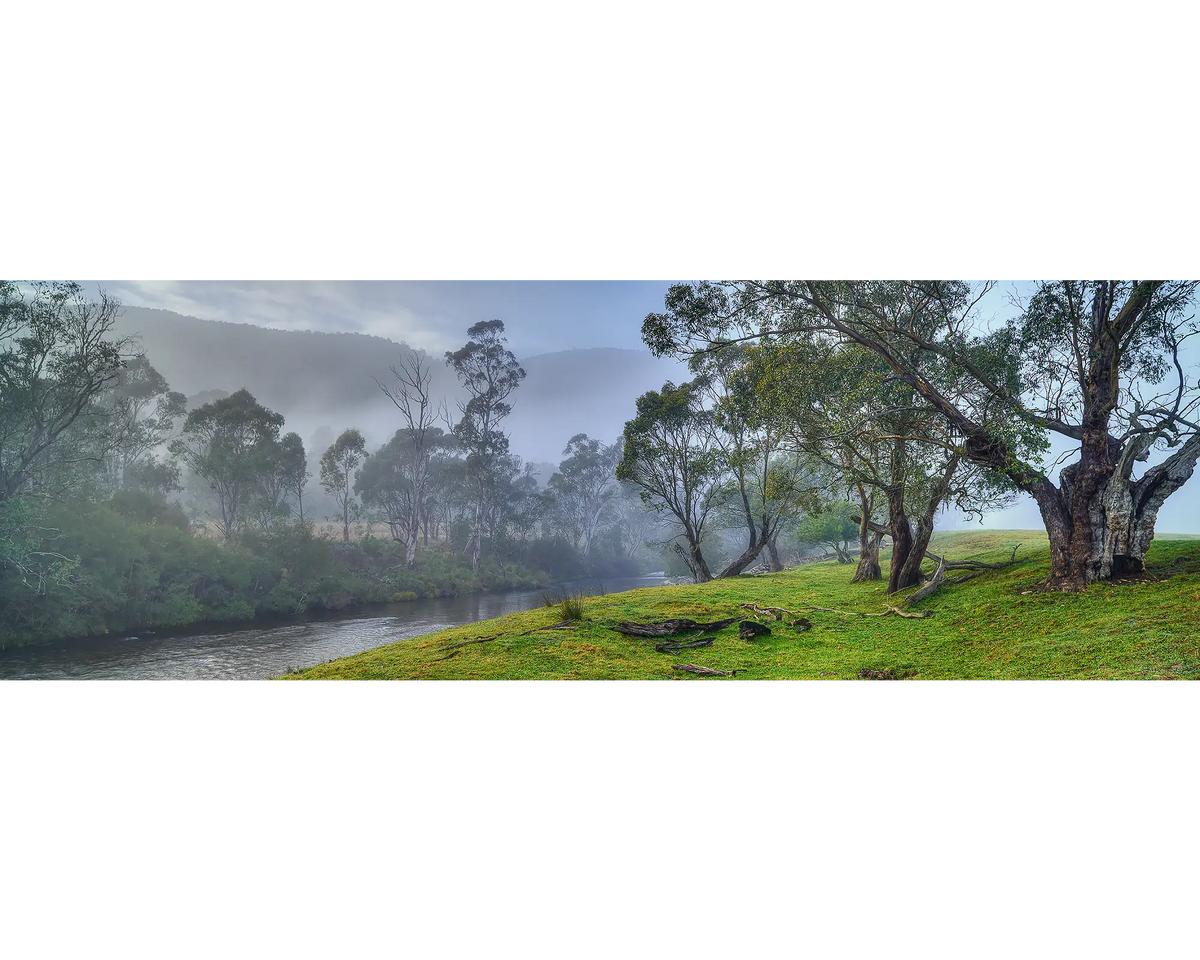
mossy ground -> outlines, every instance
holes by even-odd
[[[742,577],[699,585],[654,588],[585,599],[583,621],[573,628],[521,633],[561,621],[560,609],[544,607],[393,644],[301,671],[294,679],[699,679],[672,671],[672,665],[685,663],[738,672],[734,679],[857,679],[860,670],[890,671],[903,679],[1200,679],[1200,539],[1157,540],[1152,546],[1144,579],[1095,586],[1081,593],[1041,593],[1036,588],[1048,575],[1048,544],[1042,531],[983,531],[936,534],[932,549],[953,559],[1007,560],[1013,544],[1022,543],[1015,565],[943,589],[915,605],[934,612],[926,619],[848,616],[811,610],[811,605],[858,612],[879,612],[890,602],[883,583],[851,584],[853,567],[830,562],[806,565],[779,574]],[[672,654],[656,653],[653,641],[617,634],[609,626],[620,621],[649,621],[683,617],[705,622],[750,613],[739,606],[750,601],[786,608],[806,617],[814,627],[805,633],[765,618],[773,633],[746,643],[735,626],[717,632],[714,646]],[[489,635],[497,639],[460,648],[446,660],[446,645]]]

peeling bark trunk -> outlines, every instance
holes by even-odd
[[[1138,481],[1131,480],[1133,462],[1144,459],[1153,439],[1148,436],[1129,442],[1121,454],[1110,477],[1088,506],[1088,542],[1090,549],[1082,574],[1083,584],[1118,576],[1137,574],[1145,571],[1145,557],[1154,536],[1157,515],[1165,500],[1191,477],[1200,456],[1200,434],[1191,438],[1163,463],[1151,469]]]

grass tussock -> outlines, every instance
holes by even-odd
[[[1200,679],[1200,540],[1160,539],[1152,545],[1144,578],[1096,586],[1081,593],[1043,593],[1035,588],[1048,576],[1048,545],[1041,531],[972,531],[943,533],[934,537],[933,549],[954,559],[1007,560],[1014,542],[1022,542],[1015,564],[934,593],[915,606],[933,613],[926,619],[850,616],[813,610],[818,606],[846,612],[879,612],[904,598],[887,597],[885,583],[851,584],[851,569],[831,561],[764,576],[745,576],[698,585],[644,589],[592,598],[566,597],[526,612],[389,645],[298,672],[291,679],[666,679],[674,676],[692,682],[723,682],[727,679],[863,679]],[[740,641],[736,624],[717,632],[712,646],[672,655],[610,629],[617,622],[688,618],[703,622],[748,615],[742,604],[752,602],[793,611],[813,624],[803,632],[782,621],[770,622],[771,635]],[[737,674],[730,678],[696,677],[671,670],[682,662]],[[438,648],[473,637],[494,635],[496,641],[464,647],[458,656],[443,660]]]

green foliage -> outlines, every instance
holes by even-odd
[[[258,491],[264,476],[273,468],[273,455],[285,417],[258,403],[247,390],[242,389],[230,396],[204,405],[189,413],[184,424],[182,437],[171,444],[171,452],[205,480],[216,497],[223,536],[229,541],[245,524],[252,499]]]
[[[850,541],[858,539],[858,526],[848,518],[859,508],[846,501],[838,501],[814,510],[801,519],[796,527],[795,534],[798,540],[803,544],[826,545],[832,547],[841,563],[849,562],[848,545]]]
[[[191,525],[187,516],[179,506],[169,503],[160,495],[139,489],[126,489],[115,492],[108,502],[108,506],[114,513],[140,524],[164,524],[186,532]]]
[[[121,304],[103,294],[96,300],[87,297],[79,284],[58,282],[23,284],[0,280],[0,503],[21,494],[43,498],[58,497],[96,482],[96,470],[114,444],[116,432],[111,413],[99,400],[118,380],[124,363],[133,356],[130,341],[116,339],[111,332]]]
[[[333,497],[341,511],[340,518],[343,524],[343,541],[349,542],[349,526],[352,519],[357,519],[361,508],[359,502],[355,499],[353,481],[355,472],[367,457],[365,439],[359,430],[351,428],[344,431],[322,456],[320,462],[320,484]]]

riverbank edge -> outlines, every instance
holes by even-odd
[[[688,665],[729,672],[729,679],[1200,679],[1200,541],[1158,539],[1152,547],[1146,578],[1099,584],[1079,594],[1043,593],[1037,589],[1048,573],[1048,550],[1042,533],[1040,543],[1024,544],[1016,564],[947,588],[915,605],[914,610],[932,613],[922,620],[887,616],[886,606],[902,604],[903,596],[888,598],[880,584],[850,584],[846,565],[830,562],[807,565],[781,573],[587,598],[581,620],[567,625],[559,608],[529,611],[405,640],[301,670],[279,679],[701,679],[677,668]],[[750,642],[741,639],[735,625],[714,632],[711,646],[668,653],[655,650],[656,642],[614,632],[614,624],[685,617],[705,623],[739,615],[760,621],[773,632]],[[951,559],[1005,560],[1019,534],[1029,538],[1029,531],[943,533],[937,540]],[[746,609],[747,602],[789,610],[783,621]],[[795,626],[802,613],[811,627]]]

